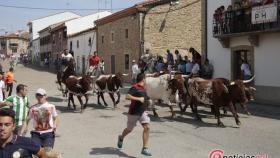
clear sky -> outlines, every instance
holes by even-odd
[[[6,31],[11,32],[19,29],[23,29],[27,30],[27,22],[31,20],[46,16],[52,14],[63,12],[63,10],[40,10],[24,9],[4,7],[1,5],[10,6],[28,7],[37,8],[66,9],[96,9],[100,8],[105,9],[111,7],[110,0],[0,0],[0,34],[2,34]],[[112,0],[113,9],[126,8],[145,0]],[[98,11],[93,10],[89,11],[87,10],[74,10],[74,12],[80,15],[87,15]],[[99,1],[99,8],[98,5],[98,1]],[[107,5],[106,2],[107,1]]]

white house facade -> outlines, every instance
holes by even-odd
[[[96,40],[95,21],[106,16],[111,15],[111,12],[105,11],[89,15],[79,18],[68,21],[65,22],[65,26],[67,27],[67,47],[69,51],[71,51],[74,55],[76,63],[77,68],[76,66],[77,73],[81,74],[85,72],[88,67],[88,59],[91,54],[97,49],[96,42]]]
[[[95,29],[91,28],[91,29],[86,30],[76,34],[74,34],[68,37],[67,46],[68,44],[68,50],[72,50],[73,52],[76,63],[76,73],[81,74],[85,73],[89,63],[88,64],[89,59],[88,61],[89,56],[93,54],[92,52],[96,51],[96,33]]]
[[[238,9],[227,9],[230,5],[234,8],[238,5],[238,1],[231,0],[213,1],[207,0],[207,57],[213,65],[215,70],[214,75],[215,78],[222,77],[234,80],[235,79],[240,79],[241,72],[240,67],[242,60],[247,60],[253,75],[255,75],[254,85],[257,89],[256,96],[257,102],[262,103],[280,104],[280,71],[279,67],[280,51],[280,0],[275,0],[269,3],[267,2],[243,5],[238,6]],[[221,7],[223,5],[226,11],[222,14],[215,14],[216,9]]]
[[[28,22],[30,37],[29,37],[31,49],[31,50],[28,51],[33,55],[35,55],[37,52],[36,48],[38,47],[39,51],[40,49],[40,43],[36,42],[32,42],[40,37],[38,32],[51,25],[64,21],[72,19],[78,18],[81,16],[71,12],[62,12],[64,13],[60,13],[45,17],[33,20],[29,22]],[[36,46],[34,45],[37,44]]]

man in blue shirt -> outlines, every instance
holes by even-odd
[[[39,147],[41,146],[39,145],[34,142],[29,138],[22,137],[17,135],[14,135],[13,132],[15,129],[15,114],[13,110],[11,109],[0,109],[0,158],[22,158],[20,157],[28,158],[32,158],[32,155],[35,155],[40,158],[47,158],[46,154],[43,148]]]
[[[186,65],[185,69],[186,67],[186,74],[189,75],[191,74],[193,66],[193,63],[189,61],[188,57],[186,55],[185,57]]]

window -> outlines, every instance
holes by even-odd
[[[114,42],[114,33],[111,33],[111,41]]]
[[[129,70],[129,54],[125,54],[125,70]]]
[[[59,39],[61,39],[62,35],[61,31],[60,33],[59,31]]]
[[[66,27],[63,31],[63,37],[66,38],[67,38],[67,29]]]
[[[79,40],[77,40],[77,48],[79,48]]]
[[[125,29],[125,38],[128,38],[128,29]]]
[[[102,45],[104,42],[104,36],[102,36]]]
[[[17,48],[12,48],[12,53],[17,53]]]
[[[72,49],[72,41],[70,41],[70,52]]]
[[[88,44],[90,47],[92,43],[91,38],[91,36],[88,41],[89,42]]]
[[[51,36],[53,37],[53,42],[51,43],[55,44],[55,35]]]

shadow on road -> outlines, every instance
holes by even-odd
[[[91,150],[90,155],[116,155],[120,157],[129,158],[135,158],[137,157],[130,156],[123,152],[118,149],[110,147],[106,147],[102,148],[92,148],[92,152]]]
[[[63,99],[58,97],[54,97],[50,96],[46,99],[50,102],[63,102],[65,100]]]
[[[38,65],[28,64],[26,65],[21,65],[24,67],[32,69],[36,71],[43,71],[55,74],[56,73],[54,69],[46,67],[42,67]]]

